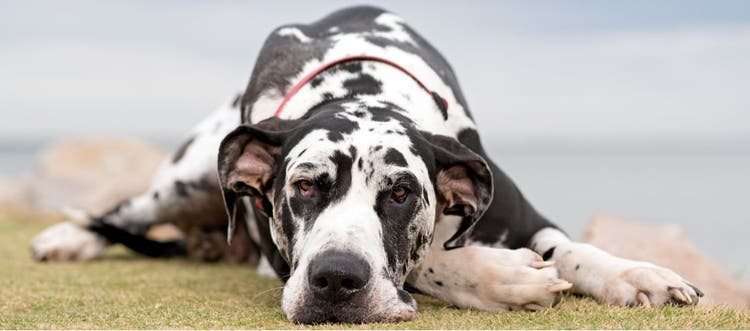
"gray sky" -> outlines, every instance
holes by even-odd
[[[375,2],[401,15],[438,48],[453,65],[485,138],[563,137],[628,138],[750,138],[750,1],[531,1]],[[0,138],[69,135],[140,135],[170,137],[181,135],[217,105],[245,87],[261,42],[272,28],[283,23],[312,21],[351,2],[344,1],[264,2],[215,1],[1,1],[0,14]]]

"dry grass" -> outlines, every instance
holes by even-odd
[[[112,249],[104,260],[79,264],[40,264],[32,261],[28,250],[29,239],[54,219],[0,212],[0,329],[37,328],[128,328],[308,328],[287,322],[280,310],[281,282],[259,277],[247,266],[216,264],[200,264],[181,259],[158,261],[137,257],[122,249]],[[490,313],[450,308],[431,298],[417,295],[419,306],[418,318],[411,322],[395,324],[353,325],[340,324],[319,326],[323,328],[384,328],[437,329],[470,328],[535,329],[544,328],[567,329],[571,328],[604,329],[622,328],[699,329],[709,328],[730,329],[750,329],[750,312],[724,308],[700,308],[624,309],[600,305],[589,299],[566,296],[558,308],[536,313],[515,312],[505,313]]]

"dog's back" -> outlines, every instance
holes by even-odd
[[[442,113],[441,120],[447,123],[448,128],[426,127],[427,131],[438,132],[455,137],[462,129],[474,127],[467,105],[452,68],[438,51],[397,15],[376,7],[360,6],[339,10],[311,24],[289,24],[276,28],[267,38],[256,61],[254,69],[243,99],[243,123],[256,123],[272,116],[274,108],[267,105],[276,105],[292,86],[307,73],[324,63],[347,56],[364,55],[387,58],[405,67],[429,87],[447,99],[452,111]],[[304,114],[288,110],[283,117],[289,118],[298,117]],[[425,114],[412,114],[417,121],[428,123],[433,121],[425,120]]]

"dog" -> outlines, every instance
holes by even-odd
[[[193,255],[200,259],[248,261],[256,251],[285,283],[280,306],[288,319],[298,323],[343,322],[393,322],[414,319],[418,307],[409,292],[421,292],[455,306],[489,311],[538,310],[555,306],[565,289],[616,306],[688,305],[697,303],[702,291],[676,273],[653,264],[616,257],[588,244],[576,242],[534,209],[510,178],[485,154],[474,122],[453,70],[438,51],[395,14],[369,6],[343,9],[311,24],[284,25],[274,30],[264,43],[245,92],[221,107],[193,130],[188,140],[165,162],[148,191],[120,204],[105,214],[54,225],[32,240],[33,255],[39,260],[88,260],[100,256],[108,244],[121,243],[146,256]],[[150,227],[162,223],[173,223],[188,233],[186,241],[156,242],[143,236]]]

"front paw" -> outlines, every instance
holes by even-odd
[[[39,261],[85,261],[94,259],[100,257],[103,253],[107,244],[106,240],[100,236],[72,222],[62,222],[54,225],[46,229],[32,239],[31,244],[32,256]]]
[[[656,307],[668,304],[672,304],[680,306],[697,304],[703,293],[696,287],[672,271],[652,264],[644,263],[629,267],[607,281],[604,285],[602,301],[621,306],[634,306],[641,305],[647,307]]]
[[[507,250],[503,249],[492,249],[491,254],[485,254],[486,261],[492,261],[490,266],[481,272],[485,275],[486,287],[483,291],[487,306],[496,307],[485,310],[521,310],[536,311],[555,306],[560,301],[563,291],[571,288],[572,284],[559,278],[559,274],[552,261],[543,261],[539,255],[528,249]],[[489,249],[486,253],[490,253]]]

